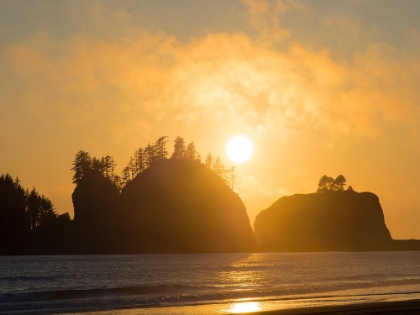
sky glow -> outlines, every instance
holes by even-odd
[[[257,214],[284,195],[314,192],[322,174],[334,177],[342,173],[355,191],[371,191],[379,196],[388,228],[394,238],[420,238],[420,187],[418,183],[420,154],[420,2],[415,0],[335,1],[331,0],[307,1],[224,0],[136,1],[28,1],[2,0],[0,14],[0,135],[0,172],[20,177],[23,187],[34,188],[51,199],[60,213],[68,212],[73,216],[71,197],[73,190],[71,164],[77,151],[86,150],[94,156],[112,155],[120,172],[134,151],[165,135],[172,142],[177,135],[195,143],[203,158],[209,151],[215,156],[225,157],[225,145],[230,136],[239,133],[247,134],[259,148],[249,161],[237,167],[235,189],[243,199],[252,223]],[[230,161],[224,157],[224,165],[231,167]]]

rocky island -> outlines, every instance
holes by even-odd
[[[325,175],[319,181],[317,193],[297,194],[280,198],[267,209],[260,212],[255,219],[254,228],[257,238],[258,248],[262,251],[370,251],[393,250],[420,250],[420,240],[393,240],[387,227],[381,205],[378,196],[370,192],[357,192],[350,186],[345,191],[346,179],[341,175],[334,179]]]
[[[339,191],[323,193],[299,194],[280,198],[270,207],[259,214],[255,221],[255,230],[258,242],[265,249],[284,251],[328,251],[379,250],[388,248],[391,241],[391,235],[385,224],[383,212],[378,198],[375,194],[367,192],[359,193],[352,191]]]
[[[255,242],[255,237],[243,202],[235,192],[215,174],[199,162],[186,159],[170,159],[157,162],[128,183],[121,192],[121,203],[128,226],[129,235],[128,239],[134,248],[146,252],[227,252],[250,251]]]

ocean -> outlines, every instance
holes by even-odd
[[[243,312],[312,306],[319,306],[376,301],[387,301],[420,298],[420,252],[322,252],[318,253],[257,253],[223,254],[145,255],[117,255],[31,256],[0,256],[0,314],[153,314],[231,314]]]

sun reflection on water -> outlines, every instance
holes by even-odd
[[[256,302],[238,302],[240,303],[235,303],[230,307],[229,312],[235,314],[237,314],[251,312],[261,311],[260,303]]]

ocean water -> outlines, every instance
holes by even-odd
[[[44,256],[0,256],[0,314],[60,314],[69,313],[102,314],[224,314],[307,306],[420,298],[420,252],[367,252],[357,253],[325,252],[321,253],[270,253],[158,255]]]

